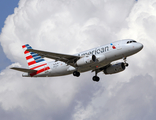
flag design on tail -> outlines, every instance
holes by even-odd
[[[24,53],[26,57],[27,62],[30,69],[34,70],[38,70],[36,71],[38,72],[30,73],[31,76],[35,76],[36,75],[44,72],[50,69],[50,67],[48,66],[46,61],[40,56],[36,53],[30,52],[26,50],[28,49],[32,49],[32,47],[28,44],[24,45],[21,47],[24,49]]]

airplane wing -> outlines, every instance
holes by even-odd
[[[40,56],[45,57],[56,60],[57,61],[61,61],[73,66],[74,66],[74,61],[78,60],[80,57],[75,55],[71,55],[56,53],[43,51],[39,50],[31,49],[27,49],[27,51],[39,54]]]
[[[13,67],[9,69],[13,69],[19,71],[28,73],[37,72],[37,70],[26,69],[24,68]]]

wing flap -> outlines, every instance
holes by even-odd
[[[13,67],[9,69],[12,69],[23,72],[30,73],[37,72],[37,70],[33,70],[24,68]]]

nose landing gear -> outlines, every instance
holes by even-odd
[[[123,58],[124,62],[124,64],[127,68],[129,65],[127,62],[126,57]]]

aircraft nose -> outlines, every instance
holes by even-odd
[[[143,44],[139,43],[137,43],[136,48],[138,51],[142,50],[143,46]]]

